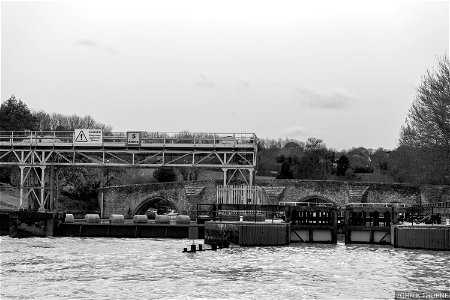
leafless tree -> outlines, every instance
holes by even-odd
[[[417,90],[417,95],[409,111],[405,124],[402,128],[399,142],[400,148],[404,148],[413,149],[422,153],[426,153],[426,155],[420,155],[421,159],[427,159],[430,173],[442,179],[433,182],[450,183],[450,63],[447,55],[439,59],[437,69],[428,70]],[[439,165],[439,170],[434,167]]]
[[[43,131],[50,131],[52,130],[51,121],[51,117],[49,114],[42,110],[35,112],[33,112],[33,114],[36,118],[36,130]]]

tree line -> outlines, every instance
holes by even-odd
[[[72,131],[79,128],[94,128],[103,129],[104,132],[111,132],[113,127],[97,121],[89,115],[81,116],[75,114],[71,115],[66,115],[59,113],[48,113],[42,110],[34,111],[30,110],[24,102],[12,95],[10,98],[2,103],[0,109],[0,131],[22,131],[26,130],[35,131]]]
[[[375,150],[362,147],[339,151],[327,148],[322,140],[315,138],[310,138],[305,142],[286,139],[261,139],[258,157],[260,174],[267,175],[275,175],[279,178],[320,179],[332,179],[359,180],[384,181],[404,183],[446,185],[450,184],[450,64],[447,56],[439,57],[437,68],[427,71],[417,89],[415,98],[408,113],[405,123],[401,129],[397,148],[390,150],[380,148]],[[363,174],[372,174],[364,177]]]

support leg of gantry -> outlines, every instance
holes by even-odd
[[[249,172],[249,186],[252,187],[254,182],[254,169],[250,169],[248,170]]]
[[[49,200],[50,202],[48,206],[51,212],[52,211],[53,211],[55,207],[54,201],[55,203],[54,186],[54,180],[55,166],[53,165],[51,165],[50,170],[50,176],[49,180],[50,186],[50,195]]]
[[[223,172],[224,172],[223,179],[223,186],[226,186],[227,184],[227,173],[228,169],[226,168],[222,168]]]
[[[40,192],[39,207],[38,211],[41,212],[45,212],[45,168],[47,167],[43,166],[41,168],[41,179],[40,181],[41,185]]]
[[[23,206],[24,188],[24,168],[26,167],[22,166],[19,166],[20,170],[20,193],[19,206],[19,210],[23,210],[24,209]]]

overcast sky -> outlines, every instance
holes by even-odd
[[[90,115],[99,121],[113,126],[114,131],[142,130],[153,131],[254,132],[260,137],[322,138],[328,146],[340,150],[354,146],[396,148],[400,130],[421,79],[425,72],[437,65],[437,58],[449,52],[449,1],[242,1],[196,1],[92,1],[1,2],[1,100],[5,101],[13,94],[33,109],[66,114]]]

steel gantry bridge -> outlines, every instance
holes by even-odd
[[[254,133],[199,133],[177,132],[141,132],[143,131],[106,133],[99,129],[77,129],[73,131],[65,131],[39,132],[33,131],[11,132],[0,132],[0,167],[11,166],[18,166],[20,170],[20,207],[23,208],[24,199],[32,198],[37,201],[41,211],[47,207],[51,208],[54,201],[54,179],[55,167],[73,166],[88,167],[128,167],[147,168],[170,167],[193,167],[222,169],[224,185],[228,185],[234,177],[241,176],[248,185],[253,186],[254,171],[256,166],[257,138]]]

